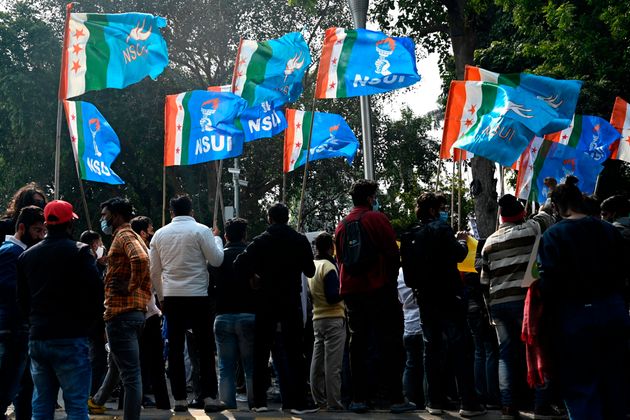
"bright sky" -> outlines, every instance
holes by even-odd
[[[438,108],[437,100],[441,92],[441,80],[439,74],[437,54],[431,54],[424,58],[418,60],[417,65],[418,71],[421,76],[421,81],[408,89],[404,89],[395,95],[390,102],[392,106],[391,113],[394,119],[400,119],[400,109],[406,105],[410,107],[416,115],[423,115]]]

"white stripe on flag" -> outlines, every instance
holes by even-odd
[[[574,115],[571,122],[570,126],[566,128],[560,132],[559,143],[564,145],[568,145],[574,126],[575,119],[575,115]]]
[[[76,111],[76,106],[77,102],[71,101],[65,101],[68,105],[68,112],[67,119],[69,122],[69,126],[68,126],[70,133],[72,149],[74,154],[75,162],[78,162],[78,142],[84,140],[78,138],[78,131],[77,127],[78,119]]]
[[[184,122],[184,118],[186,111],[181,105],[184,97],[186,93],[179,93],[176,98],[177,111],[176,118],[175,146],[174,157],[174,165],[181,165],[182,147],[182,137]],[[182,129],[178,129],[179,126]],[[185,162],[186,165],[188,162]]]
[[[87,19],[86,13],[71,13],[69,24],[69,31],[68,48],[66,52],[67,56],[67,79],[68,85],[66,98],[70,98],[79,95],[85,92],[85,75],[87,71],[86,56],[86,45],[90,35],[88,28],[84,23]],[[79,30],[79,36],[76,35]]]
[[[338,41],[334,43],[328,70],[328,86],[326,86],[325,98],[337,98],[338,78],[337,72],[339,61],[346,35],[345,29],[341,28],[337,28],[335,32]]]
[[[481,81],[488,82],[496,84],[498,84],[499,74],[499,73],[492,72],[481,68],[479,68],[480,77]]]
[[[291,171],[295,169],[300,153],[303,143],[303,123],[305,112],[306,111],[296,110],[294,116],[294,136],[293,149],[291,154],[291,158],[289,170]]]
[[[460,125],[460,130],[458,134],[458,139],[462,138],[468,130],[472,128],[477,121],[477,112],[482,103],[482,97],[481,82],[465,82],[466,100],[462,114]],[[453,156],[453,145],[450,151],[451,156]]]
[[[240,53],[235,64],[236,68],[236,77],[234,87],[234,93],[239,96],[242,95],[243,90],[246,79],[247,79],[246,72],[252,57],[258,47],[258,43],[256,41],[248,40],[243,40],[240,49]],[[239,71],[241,75],[239,77]]]
[[[629,110],[630,106],[626,105],[625,115],[625,119],[619,142],[619,145],[617,159],[627,161],[625,162],[630,162],[630,114]]]
[[[519,194],[518,198],[525,200],[528,200],[530,194],[534,169],[534,165],[538,154],[543,143],[543,138],[541,137],[535,136],[528,149],[528,153],[524,157],[523,163],[525,174],[519,174],[519,179],[522,183],[519,187]]]

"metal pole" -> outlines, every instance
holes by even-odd
[[[457,220],[458,231],[461,230],[462,204],[462,163],[461,158],[458,162],[458,183],[457,187],[458,197],[458,222]]]
[[[60,179],[60,160],[61,138],[62,111],[62,101],[58,101],[58,106],[56,128],[55,158],[54,177],[54,198],[55,200],[59,199]]]
[[[364,160],[364,175],[366,179],[374,180],[373,146],[372,143],[372,127],[369,96],[361,96],[360,101],[362,133]],[[369,4],[369,0],[348,0],[348,2],[356,28],[366,28],[367,15]]]
[[[240,211],[240,185],[239,181],[240,175],[239,159],[237,156],[234,160],[234,170],[232,174],[233,175],[234,193],[234,217],[239,217]]]
[[[217,184],[216,188],[214,205],[213,220],[213,227],[218,227],[218,217],[219,195],[219,191],[221,187],[221,181],[222,169],[223,159],[218,162],[215,161],[215,166],[217,173]]]

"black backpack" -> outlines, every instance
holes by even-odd
[[[364,212],[355,220],[348,222],[342,220],[344,227],[342,263],[345,271],[352,275],[358,275],[367,272],[369,267],[375,262],[376,250],[369,235],[365,230],[361,223],[361,219],[365,213]]]
[[[414,225],[401,235],[400,245],[401,263],[405,284],[410,288],[414,290],[418,290],[423,288],[423,279],[431,279],[433,275],[432,272],[435,264],[434,255],[432,244],[435,245],[434,238],[435,238],[434,231],[427,225]]]

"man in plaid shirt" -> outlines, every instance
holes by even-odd
[[[129,222],[133,215],[132,205],[127,199],[116,197],[101,204],[101,229],[106,234],[113,234],[113,241],[108,254],[108,268],[105,278],[105,310],[104,317],[111,354],[122,379],[124,390],[124,419],[129,420],[139,419],[140,415],[142,395],[141,374],[139,352],[139,339],[144,326],[146,308],[151,296],[151,286],[148,250],[142,239],[132,230]]]

